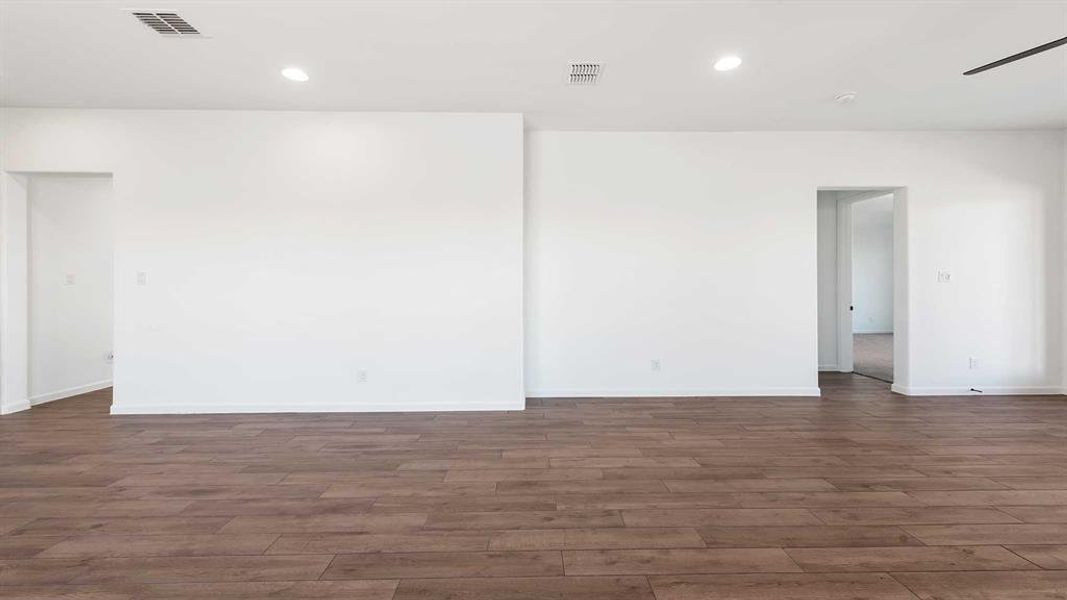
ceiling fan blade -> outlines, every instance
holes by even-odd
[[[1042,52],[1067,44],[1067,37],[1059,39],[1024,51],[962,73],[967,76],[979,73],[1010,63]]]

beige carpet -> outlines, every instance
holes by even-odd
[[[854,334],[854,366],[853,371],[857,373],[889,382],[893,381],[893,334]]]

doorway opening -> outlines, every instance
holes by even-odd
[[[891,193],[856,201],[851,204],[852,252],[852,304],[853,372],[890,383],[893,382],[892,354],[893,344],[893,238],[893,197]]]
[[[818,237],[818,342],[819,370],[858,374],[890,384],[896,389],[903,389],[902,379],[906,373],[906,332],[901,330],[906,323],[906,281],[903,261],[906,256],[904,225],[905,192],[903,188],[872,187],[868,188],[820,188],[817,193]]]
[[[0,413],[10,413],[64,399],[78,402],[78,410],[108,413],[111,404],[114,354],[114,216],[112,175],[103,173],[5,173],[4,178],[4,266],[2,326],[5,358]]]

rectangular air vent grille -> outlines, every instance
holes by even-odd
[[[199,36],[202,34],[181,17],[175,13],[169,12],[159,12],[133,11],[132,14],[141,22],[153,30],[164,36]]]
[[[587,62],[570,63],[570,68],[568,82],[571,85],[596,85],[602,71],[602,67],[601,63]]]

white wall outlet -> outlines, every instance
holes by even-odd
[[[136,274],[136,282],[138,286],[145,286],[147,283],[147,273],[139,270]]]
[[[661,371],[662,365],[660,359],[652,359],[650,362],[650,369],[653,371]]]
[[[974,357],[970,357],[968,365],[970,370],[976,370],[980,368],[980,363],[979,359]]]
[[[76,284],[76,274],[70,273],[65,275],[64,286],[72,286]]]
[[[368,374],[366,370],[361,369],[357,371],[357,382],[364,383],[368,381]]]
[[[937,281],[940,283],[951,283],[952,279],[951,273],[946,270],[942,269],[937,271]]]

